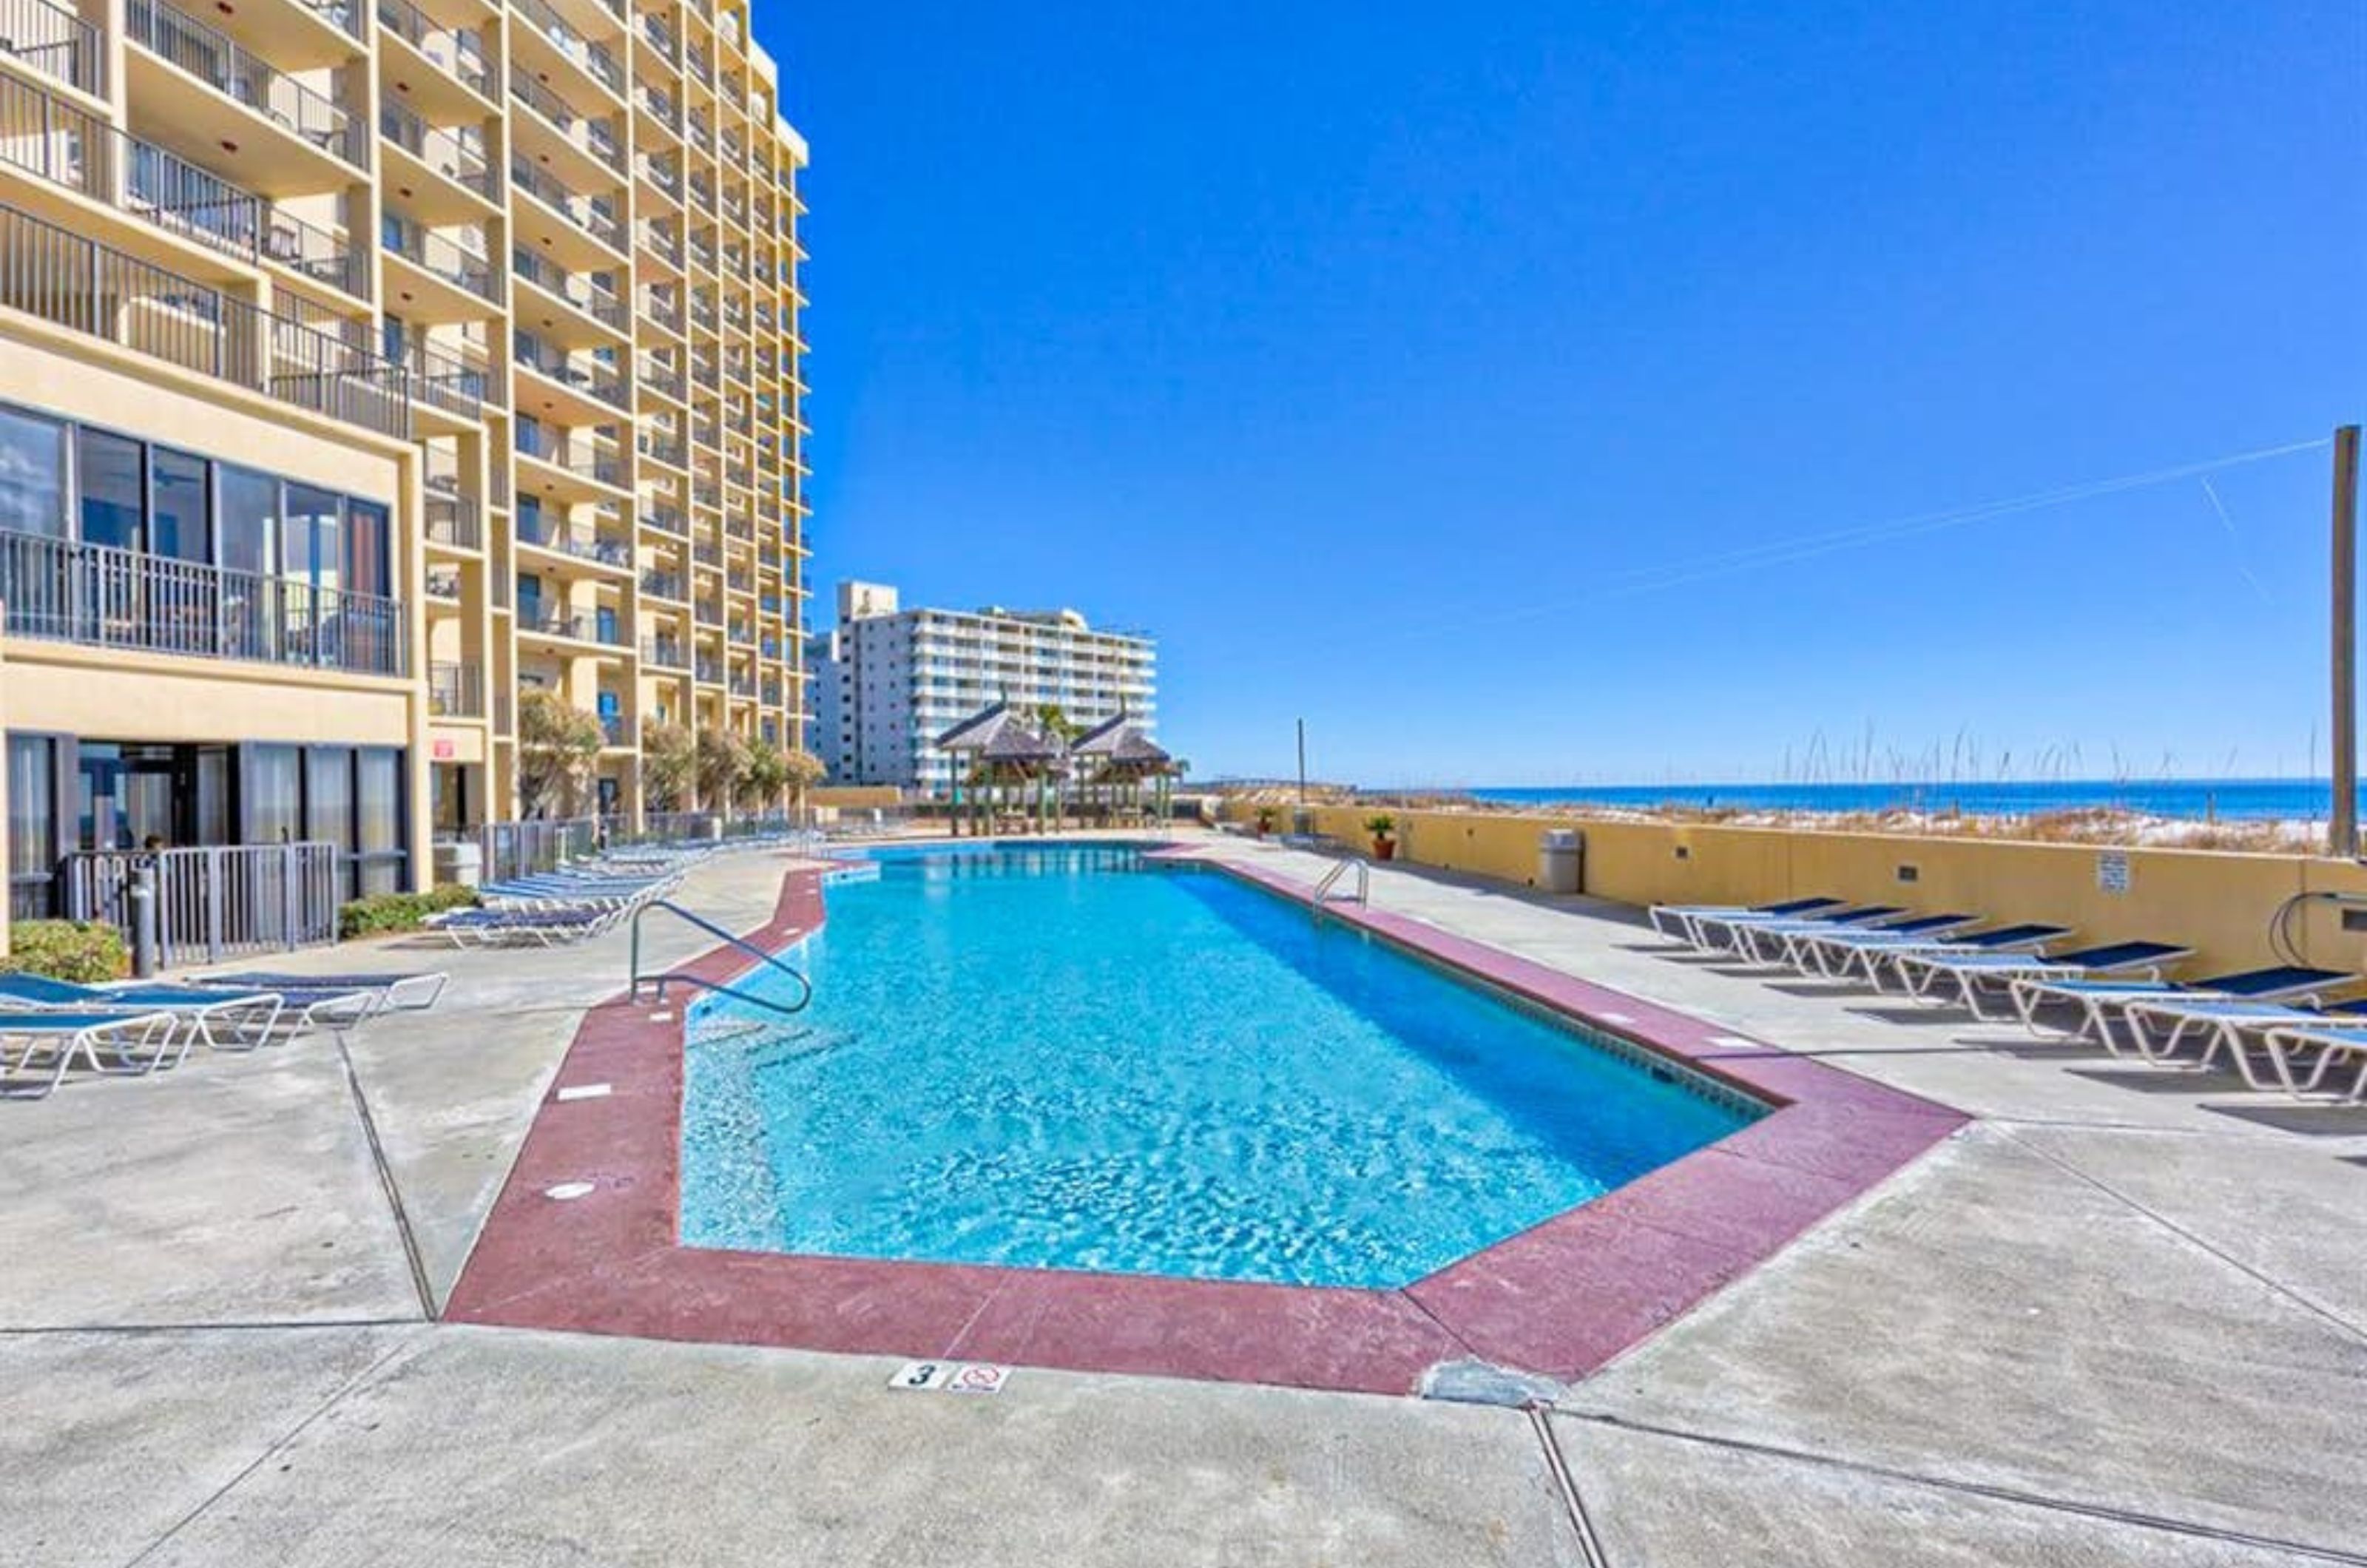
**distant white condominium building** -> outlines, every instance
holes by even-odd
[[[810,744],[838,784],[892,784],[943,797],[952,793],[954,763],[932,745],[936,737],[993,702],[1003,701],[1028,714],[1050,705],[1081,728],[1125,712],[1148,732],[1155,728],[1155,643],[1143,634],[1095,629],[1076,611],[1024,612],[990,607],[972,612],[900,608],[893,587],[848,581],[838,590],[838,627],[811,638],[807,648],[813,682]]]

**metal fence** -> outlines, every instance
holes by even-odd
[[[549,871],[568,861],[591,855],[598,846],[600,823],[597,818],[585,818],[489,823],[478,829],[482,862],[481,876],[488,883],[533,873]]]
[[[341,887],[336,844],[310,840],[277,845],[75,852],[62,861],[62,878],[69,918],[113,923],[130,943],[136,941],[134,903],[130,896],[136,868],[153,860],[157,871],[156,924],[158,962],[165,967],[216,963],[243,955],[328,944],[335,940]]]
[[[85,92],[101,96],[106,90],[106,50],[100,29],[70,9],[40,0],[0,0],[0,37],[5,37],[10,53],[27,64]]]

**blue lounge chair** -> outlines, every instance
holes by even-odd
[[[40,1099],[51,1093],[78,1058],[101,1074],[135,1075],[154,1069],[185,1025],[180,1016],[164,1011],[27,1010],[0,1011],[0,1098]],[[50,1058],[48,1077],[26,1077],[37,1058]],[[13,1067],[7,1065],[7,1047],[12,1042],[20,1049]]]
[[[2156,983],[2168,966],[2191,954],[2190,948],[2146,940],[2100,944],[2054,954],[1971,953],[1893,954],[1890,964],[1910,999],[1937,1006],[1961,1005],[1982,1021],[1999,1021],[2011,1017],[2011,986],[2023,979],[2119,979],[2123,984]],[[2006,1010],[1992,1012],[1991,998],[2004,1005]]]
[[[1902,906],[1862,906],[1800,918],[1739,922],[1727,928],[1732,942],[1727,950],[1760,964],[1778,963],[1784,942],[1797,931],[1819,933],[1838,928],[1878,929],[1910,913]]]
[[[2346,972],[2305,965],[2275,965],[2216,976],[2189,983],[2159,982],[2147,985],[2106,978],[2052,978],[2030,976],[2013,981],[2011,988],[2022,1021],[2042,1038],[2055,1032],[2090,1041],[2117,1055],[2124,1055],[2115,1035],[2115,1021],[2130,1003],[2161,1000],[2292,1002],[2356,981],[2357,977]],[[2069,1006],[2079,1019],[2077,1029],[2056,1032],[2043,1024],[2039,1014],[2049,1006]]]
[[[459,946],[493,946],[529,943],[549,947],[583,939],[610,928],[619,914],[615,908],[551,906],[533,908],[459,909],[429,919],[428,928]]]
[[[0,1006],[75,1011],[126,1010],[171,1012],[189,1024],[175,1059],[177,1063],[196,1040],[218,1049],[260,1044],[278,1024],[286,998],[281,993],[266,991],[230,991],[202,987],[142,982],[94,987],[24,974],[0,975]]]
[[[1837,969],[1829,971],[1834,979],[1846,979],[1852,969],[1862,969],[1865,979],[1878,989],[1884,987],[1883,969],[1910,956],[1990,955],[2030,954],[2043,952],[2047,944],[2071,937],[2074,928],[2045,922],[2021,922],[1981,931],[1956,933],[1936,941],[1874,942],[1870,940],[1842,953]],[[1867,933],[1869,940],[1880,933]]]
[[[2320,1090],[2333,1066],[2347,1059],[2358,1059],[2361,1067],[2342,1100],[2353,1104],[2367,1102],[2367,1027],[2328,1019],[2271,1027],[2262,1038],[2282,1086],[2298,1099]],[[2307,1077],[2297,1076],[2296,1068],[2304,1056],[2310,1058]]]
[[[1700,919],[1727,917],[1754,917],[1780,918],[1799,916],[1840,906],[1841,900],[1829,897],[1806,897],[1752,906],[1655,905],[1647,912],[1651,924],[1662,935],[1697,947],[1703,945],[1698,927]]]
[[[1787,928],[1771,938],[1781,944],[1780,962],[1804,973],[1813,969],[1832,978],[1841,977],[1831,965],[1838,960],[1844,974],[1855,952],[1862,948],[1938,942],[1979,921],[1980,916],[1960,913],[1938,913],[1887,922],[1870,929]]]
[[[2249,1088],[2295,1089],[2289,1068],[2267,1036],[2272,1030],[2329,1022],[2357,1028],[2367,1014],[2367,1001],[2352,1001],[2326,1006],[2302,1007],[2282,1002],[2232,998],[2196,998],[2181,995],[2131,1001],[2121,1007],[2122,1028],[2139,1057],[2154,1065],[2183,1071],[2205,1072],[2224,1057],[2232,1062]],[[2250,1050],[2256,1041],[2267,1054],[2271,1076],[2264,1077]],[[2189,1047],[2199,1040],[2201,1050],[2190,1053]]]
[[[313,976],[272,972],[243,971],[191,977],[191,984],[210,987],[258,990],[285,988],[310,991],[370,994],[375,999],[373,1013],[431,1010],[447,984],[448,976],[441,971],[349,973]]]

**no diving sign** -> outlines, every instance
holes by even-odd
[[[993,1364],[941,1360],[907,1362],[890,1380],[890,1389],[963,1393],[1000,1393],[1009,1380],[1010,1368]]]

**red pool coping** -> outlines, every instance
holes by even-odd
[[[677,1235],[685,993],[664,1009],[616,998],[588,1010],[443,1313],[447,1321],[576,1332],[1405,1394],[1439,1363],[1475,1359],[1570,1382],[1592,1373],[1943,1140],[1968,1120],[1959,1112],[1673,1011],[1385,910],[1346,904],[1331,915],[1440,964],[1579,1020],[1771,1102],[1777,1109],[1719,1142],[1397,1290],[1375,1291],[734,1251],[683,1247]],[[771,920],[744,936],[770,952],[821,926],[823,870],[788,869]],[[1168,851],[1296,898],[1308,888],[1263,868]],[[745,956],[720,946],[681,969],[723,981],[745,968]],[[560,1089],[607,1083],[606,1096],[561,1102]],[[562,1202],[547,1190],[588,1181],[588,1195]]]

